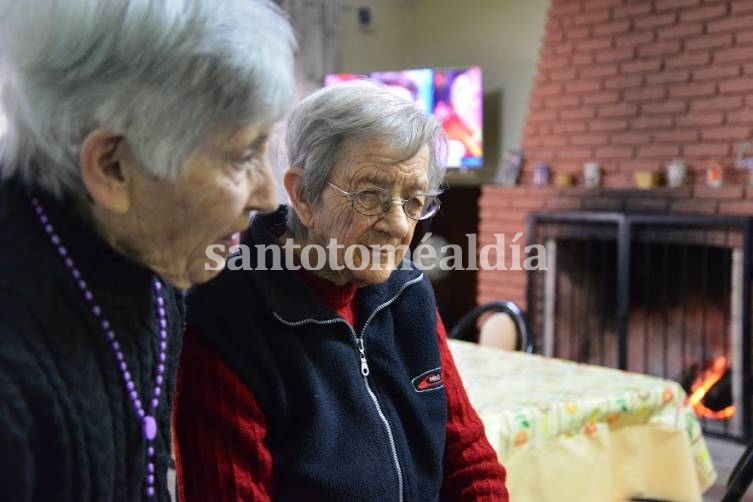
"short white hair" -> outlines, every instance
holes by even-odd
[[[445,175],[447,154],[446,136],[438,120],[419,109],[414,103],[395,93],[386,86],[377,82],[363,79],[338,84],[317,91],[300,102],[291,113],[286,127],[286,147],[288,164],[303,169],[302,184],[299,188],[302,197],[312,204],[317,202],[326,186],[332,170],[352,146],[374,140],[386,140],[398,157],[397,162],[411,158],[425,145],[429,146],[428,178],[430,191],[438,191]],[[288,229],[295,237],[302,238],[308,234],[307,230],[292,209],[288,214]]]
[[[204,146],[214,132],[229,132],[245,124],[273,122],[285,112],[294,94],[293,56],[296,46],[291,26],[281,11],[268,0],[0,0],[0,112],[6,115],[7,129],[0,141],[0,176],[21,178],[26,184],[39,186],[55,194],[82,189],[79,168],[80,147],[87,134],[100,127],[124,136],[135,157],[155,176],[162,179],[177,179],[188,156]]]

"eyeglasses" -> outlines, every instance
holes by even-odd
[[[395,201],[400,203],[407,217],[416,220],[425,220],[436,214],[440,207],[442,201],[433,193],[418,193],[407,199],[393,198],[389,191],[381,188],[368,188],[352,192],[348,192],[328,181],[329,186],[336,190],[349,199],[354,210],[366,216],[378,216],[388,212]]]

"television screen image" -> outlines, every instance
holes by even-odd
[[[448,137],[448,167],[467,168],[481,168],[483,163],[483,115],[482,72],[479,66],[461,68],[417,69],[397,71],[373,72],[365,75],[353,74],[338,74],[328,75],[325,79],[325,86],[356,79],[367,78],[384,83],[397,93],[411,100],[421,109],[436,116],[442,125]]]
[[[452,166],[458,164],[463,167],[482,167],[483,146],[482,80],[480,66],[463,69],[452,69],[434,70],[434,83],[435,95],[433,113],[440,121],[449,139],[449,162]]]
[[[419,69],[417,70],[412,70],[385,72],[375,72],[370,74],[370,78],[378,81],[390,87],[393,91],[410,99],[424,112],[431,113],[433,104],[433,71],[428,69]]]

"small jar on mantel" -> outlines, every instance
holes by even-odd
[[[713,188],[720,188],[723,184],[723,166],[719,161],[715,160],[708,161],[706,172],[706,183],[708,187]]]
[[[549,185],[550,181],[550,169],[549,165],[545,163],[539,162],[534,165],[533,170],[533,184],[537,187],[541,187]]]
[[[683,159],[674,159],[667,164],[667,186],[670,188],[679,188],[685,185],[687,173],[687,167]]]
[[[601,166],[596,162],[591,161],[584,164],[583,170],[584,174],[584,186],[588,188],[596,188],[601,185],[602,177]]]

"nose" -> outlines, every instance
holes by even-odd
[[[271,212],[277,209],[277,182],[269,163],[265,160],[256,172],[248,172],[250,189],[247,204],[248,211]]]
[[[393,201],[388,211],[382,215],[375,225],[377,229],[388,234],[394,238],[402,240],[412,229],[414,225],[412,220],[407,217],[403,208],[402,204],[397,201]]]

